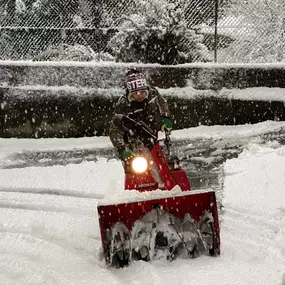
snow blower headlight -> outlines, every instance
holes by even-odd
[[[148,167],[148,165],[147,161],[144,157],[138,156],[139,157],[135,157],[132,161],[132,170],[136,173],[142,173],[146,171]]]

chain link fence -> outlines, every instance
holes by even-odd
[[[173,9],[180,9],[188,29],[200,36],[201,43],[206,47],[208,61],[225,62],[283,62],[285,55],[285,0],[196,0],[192,1],[174,0],[152,0],[152,9],[148,11],[143,11],[143,6],[137,6],[138,1],[142,3],[148,1],[118,0],[29,0],[2,0],[0,4],[0,60],[79,60],[83,61],[98,60],[115,60],[113,52],[110,48],[109,43],[119,30],[130,28],[125,26],[124,21],[131,18],[134,22],[134,27],[142,20],[144,13],[158,14],[159,10],[166,2],[172,4]],[[152,16],[153,23],[151,29],[159,29],[162,19]],[[167,10],[170,15],[172,10]]]

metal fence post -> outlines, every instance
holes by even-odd
[[[214,18],[214,25],[215,29],[214,34],[214,59],[215,63],[217,62],[217,58],[218,42],[218,15],[219,5],[218,1],[220,0],[214,0],[215,3],[214,4],[215,13],[213,14],[215,15]]]

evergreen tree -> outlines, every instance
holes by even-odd
[[[178,0],[174,3],[170,3],[166,0],[137,0],[134,5],[136,13],[123,17],[118,29],[118,33],[109,41],[109,45],[117,61],[130,62],[158,63],[163,64],[176,64],[197,61],[203,61],[207,60],[207,48],[201,43],[203,38],[193,30],[188,28],[185,16],[184,9],[186,1],[182,0]]]

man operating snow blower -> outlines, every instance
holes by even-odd
[[[102,245],[107,266],[119,268],[129,265],[132,261],[139,260],[150,261],[163,258],[173,260],[179,257],[187,257],[194,258],[204,253],[215,256],[219,254],[219,224],[216,200],[214,191],[209,190],[201,191],[191,191],[190,182],[186,173],[180,165],[178,157],[170,154],[170,134],[172,127],[167,103],[155,88],[148,86],[145,75],[133,68],[127,72],[126,81],[126,95],[120,98],[116,106],[115,114],[110,127],[110,138],[124,162],[125,176],[125,193],[112,197],[112,201],[107,199],[98,203],[98,211]],[[160,130],[165,132],[165,139],[157,138]]]
[[[125,162],[132,158],[134,154],[128,146],[128,139],[125,135],[124,132],[116,122],[117,115],[119,114],[127,116],[137,121],[142,121],[151,128],[155,133],[153,134],[157,136],[158,131],[162,131],[170,134],[172,127],[167,101],[160,94],[157,89],[149,85],[148,84],[145,76],[142,72],[135,68],[130,68],[126,74],[126,93],[118,101],[115,108],[115,115],[110,125],[109,134],[111,141],[116,149],[117,149],[121,159]]]

